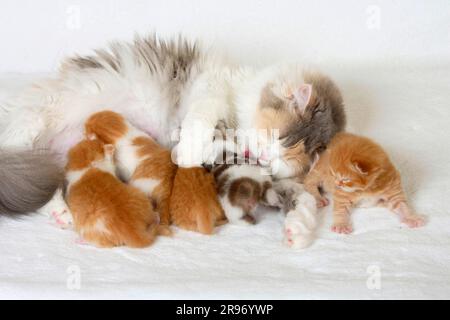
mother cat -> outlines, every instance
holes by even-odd
[[[36,83],[20,95],[0,106],[6,113],[6,126],[0,129],[0,213],[23,213],[36,210],[49,200],[62,179],[61,167],[64,157],[54,157],[55,153],[65,155],[67,150],[82,138],[83,123],[89,115],[105,108],[121,113],[134,125],[151,135],[160,143],[169,147],[174,146],[173,131],[181,128],[177,154],[178,163],[186,167],[198,165],[204,160],[198,151],[213,139],[213,130],[220,120],[229,128],[246,130],[251,129],[280,129],[281,154],[270,150],[267,139],[258,139],[257,149],[243,146],[239,150],[260,158],[267,164],[277,167],[277,177],[291,176],[306,169],[312,156],[326,146],[335,133],[343,129],[345,125],[345,118],[342,99],[338,89],[330,79],[316,72],[304,70],[296,66],[286,67],[272,67],[259,70],[229,65],[212,53],[205,51],[183,39],[164,41],[152,36],[146,38],[138,37],[131,43],[114,43],[104,50],[97,50],[93,56],[75,56],[64,61],[57,76]],[[206,134],[200,139],[193,137],[190,133],[200,128]],[[51,152],[32,151],[45,148]]]

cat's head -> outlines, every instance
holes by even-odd
[[[114,147],[111,145],[106,145],[98,139],[87,139],[82,141],[75,146],[69,151],[68,158],[68,163],[65,170],[79,170],[84,169],[90,167],[93,163],[103,161],[106,156],[111,156],[114,151]]]
[[[378,162],[368,158],[353,158],[347,161],[343,160],[341,155],[337,154],[333,154],[330,159],[330,173],[334,179],[335,188],[347,192],[363,191],[369,189],[383,171]]]
[[[255,121],[255,127],[259,129],[278,129],[281,142],[279,156],[293,167],[300,166],[299,171],[306,170],[314,156],[324,150],[335,134],[345,128],[346,120],[343,99],[338,88],[330,78],[317,72],[304,72],[294,68],[290,70],[285,70],[262,89],[259,106]]]
[[[259,203],[263,196],[264,191],[260,184],[256,181],[250,178],[244,177],[234,180],[230,185],[229,193],[228,196],[230,201],[233,206],[242,208],[246,213],[250,213],[254,211]]]

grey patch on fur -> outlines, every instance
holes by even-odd
[[[273,93],[271,84],[268,84],[262,91],[260,105],[264,108],[272,108],[276,110],[281,110],[285,108],[287,103],[282,99],[278,97]]]
[[[312,85],[314,97],[299,121],[288,130],[283,143],[284,147],[290,147],[296,145],[299,141],[303,141],[306,153],[313,157],[315,154],[323,151],[329,143],[335,134],[345,129],[346,121],[343,99],[339,90],[331,79],[320,74],[314,73],[305,74],[305,82]]]
[[[95,50],[95,55],[83,56],[77,56],[64,61],[62,65],[62,70],[72,70],[101,69],[122,74],[125,63],[124,60],[130,52],[136,66],[147,68],[151,75],[158,75],[163,83],[162,90],[167,90],[167,96],[172,99],[174,107],[178,105],[181,93],[185,85],[189,80],[195,68],[200,72],[200,62],[201,53],[196,42],[192,43],[180,36],[176,39],[168,41],[160,39],[154,35],[143,37],[136,35],[134,41],[130,43],[123,42],[115,42],[111,43],[108,49]]]
[[[63,170],[58,166],[57,162],[56,155],[41,150],[29,151],[14,151],[0,150],[0,214],[14,216],[20,214],[31,213],[37,210],[50,201],[57,189],[62,184],[64,177]]]

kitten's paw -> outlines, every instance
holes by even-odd
[[[53,211],[52,210],[51,215],[59,228],[64,229],[68,229],[72,227],[73,223],[73,219],[71,214],[69,210],[67,209],[63,209],[59,211]]]
[[[90,244],[83,239],[84,238],[79,237],[75,239],[75,243],[79,245],[88,245]]]
[[[313,237],[312,236],[308,236],[297,234],[287,234],[288,230],[286,230],[286,232],[284,240],[284,244],[288,247],[294,249],[303,249],[311,245],[313,241]]]
[[[323,197],[316,199],[317,207],[318,208],[322,208],[327,206],[331,203],[330,202],[327,197]]]
[[[351,224],[347,223],[335,223],[331,228],[332,231],[338,233],[344,234],[348,234],[352,233],[353,230]]]
[[[426,222],[426,219],[423,217],[419,215],[413,215],[403,218],[401,221],[411,228],[416,228],[424,226]]]
[[[113,156],[115,151],[115,146],[111,144],[106,144],[105,146],[104,144],[104,149],[105,155],[109,156]]]
[[[158,235],[169,237],[172,237],[173,235],[173,233],[169,226],[165,225],[161,225],[159,226],[158,227]]]

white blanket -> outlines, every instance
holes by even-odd
[[[177,230],[174,238],[160,238],[152,247],[142,250],[119,248],[108,250],[77,244],[75,232],[57,229],[46,217],[35,215],[17,221],[2,217],[0,223],[0,298],[187,298],[191,299],[254,298],[290,299],[313,298],[372,298],[381,299],[404,298],[450,298],[450,215],[447,209],[450,185],[450,67],[417,66],[413,67],[395,67],[377,66],[371,67],[344,66],[328,69],[342,88],[347,107],[350,130],[373,138],[384,146],[402,173],[404,185],[413,207],[430,219],[424,228],[412,230],[400,224],[396,216],[383,209],[358,209],[353,213],[354,233],[350,235],[337,235],[330,231],[331,218],[329,208],[321,211],[321,222],[317,241],[309,248],[302,251],[294,251],[282,246],[282,228],[283,218],[280,213],[262,212],[257,225],[249,227],[227,226],[219,228],[216,235],[208,236]],[[18,88],[30,77],[12,75],[5,75],[0,78],[0,99]]]

